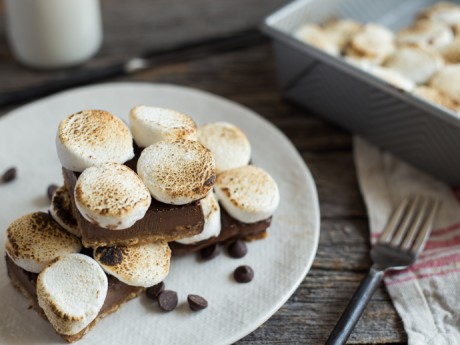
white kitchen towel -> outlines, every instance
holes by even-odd
[[[408,345],[460,345],[460,190],[437,180],[389,154],[371,145],[361,138],[354,137],[354,155],[360,187],[365,201],[369,218],[371,243],[376,241],[394,207],[406,196],[419,193],[429,194],[441,200],[442,204],[436,218],[433,231],[416,263],[406,270],[389,272],[385,275],[384,282],[396,308],[402,319],[408,336]]]

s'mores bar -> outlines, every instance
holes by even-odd
[[[249,240],[253,239],[264,238],[272,220],[272,216],[278,206],[280,197],[278,188],[276,183],[270,175],[262,169],[253,165],[249,165],[251,148],[246,135],[237,127],[227,123],[218,122],[205,125],[198,130],[198,140],[211,150],[214,156],[218,173],[215,183],[214,191],[201,201],[201,203],[205,218],[204,230],[201,234],[174,241],[170,245],[174,255],[180,255],[194,252],[216,243],[221,243],[240,238]]]
[[[197,131],[194,121],[186,115],[171,110],[142,106],[131,109],[130,117],[133,137],[129,128],[120,120],[107,112],[98,110],[89,110],[70,115],[59,124],[57,139],[58,154],[63,166],[64,183],[69,192],[73,209],[77,210],[76,217],[83,245],[87,247],[112,246],[117,245],[125,246],[162,240],[167,242],[199,234],[203,229],[204,217],[199,200],[203,198],[213,186],[215,178],[214,160],[209,150],[196,141]],[[118,153],[116,143],[120,143],[120,150]],[[137,145],[134,151],[133,138]]]
[[[34,309],[50,322],[56,332],[69,342],[77,341],[91,329],[100,319],[119,309],[123,303],[138,296],[144,289],[162,282],[169,273],[171,254],[191,253],[209,245],[239,238],[249,239],[264,238],[279,200],[279,192],[275,181],[262,169],[249,164],[251,159],[251,147],[246,135],[234,125],[223,122],[209,124],[199,129],[190,117],[172,110],[143,106],[132,108],[130,115],[131,130],[120,120],[106,111],[98,110],[87,110],[70,115],[60,123],[56,140],[58,155],[63,166],[64,186],[57,189],[52,197],[49,213],[35,212],[14,221],[7,229],[6,253],[5,257],[9,276],[14,286],[30,300]]]
[[[119,309],[122,304],[139,295],[147,284],[153,284],[165,278],[169,271],[170,250],[165,242],[153,243],[148,247],[127,249],[123,248],[115,248],[116,256],[113,249],[100,248],[89,251],[83,248],[80,239],[63,228],[47,213],[35,212],[13,221],[7,229],[7,240],[5,245],[7,270],[12,284],[30,300],[33,308],[51,323],[56,332],[69,342],[73,342],[79,339],[85,334],[102,318]],[[150,259],[150,264],[145,264],[144,259]],[[135,279],[139,275],[143,279]]]

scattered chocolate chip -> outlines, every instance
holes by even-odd
[[[54,184],[52,184],[48,186],[47,191],[47,195],[49,200],[51,201],[53,196],[55,192],[58,188],[58,186]]]
[[[240,258],[244,257],[247,253],[247,248],[246,244],[243,240],[239,239],[237,239],[237,240],[229,245],[228,250],[229,255],[234,258]]]
[[[246,283],[250,282],[253,278],[254,277],[254,273],[253,269],[250,266],[244,265],[237,267],[234,272],[234,276],[235,280],[239,283]]]
[[[207,300],[202,297],[198,295],[195,295],[192,294],[188,295],[187,299],[189,306],[192,311],[198,311],[207,308],[208,304]]]
[[[171,311],[177,307],[178,303],[178,297],[176,292],[171,290],[165,290],[159,294],[158,297],[158,303],[161,309],[165,311]]]
[[[98,258],[101,263],[110,266],[114,266],[121,263],[123,259],[123,255],[122,251],[119,247],[115,246],[113,247],[98,247],[96,250],[96,254]]]
[[[159,283],[146,289],[146,293],[147,297],[153,300],[157,300],[159,295],[159,294],[163,292],[165,288],[165,284],[162,282]]]
[[[218,255],[220,254],[220,250],[217,244],[213,244],[209,246],[204,248],[200,251],[200,255],[203,260],[208,260],[212,259]]]
[[[1,180],[5,183],[13,181],[16,178],[17,174],[17,169],[14,167],[13,167],[6,170],[1,177]]]

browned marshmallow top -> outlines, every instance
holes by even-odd
[[[125,165],[114,163],[105,163],[100,165],[86,169],[78,178],[75,188],[75,198],[76,206],[84,217],[92,223],[108,229],[116,230],[121,229],[125,229],[131,226],[138,220],[143,218],[151,203],[151,198],[147,188],[137,174]]]
[[[166,141],[161,141],[146,148],[142,153],[138,161],[137,170],[140,176],[150,191],[151,195],[157,200],[168,204],[183,205],[204,198],[213,187],[215,179],[215,166],[214,159],[210,151],[199,142],[186,140],[177,140],[172,142]]]
[[[128,128],[124,122],[106,111],[100,110],[85,110],[71,115],[64,119],[59,125],[56,143],[58,155],[62,165],[66,168],[73,171],[81,172],[86,168],[107,162],[112,162],[123,163],[134,157],[133,144],[132,136]]]
[[[7,229],[7,237],[5,245],[6,252],[16,265],[27,271],[38,273],[50,262],[59,255],[63,255],[69,253],[75,253],[81,251],[81,244],[78,238],[70,234],[63,229],[53,220],[49,214],[41,212],[35,212],[24,216],[12,222]]]

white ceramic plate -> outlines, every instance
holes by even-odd
[[[250,110],[227,100],[205,92],[178,86],[135,83],[111,83],[72,90],[21,107],[0,119],[0,172],[11,166],[18,167],[18,178],[12,183],[0,185],[0,231],[4,231],[11,221],[29,212],[48,209],[46,190],[49,183],[62,183],[60,165],[55,150],[55,135],[59,121],[69,114],[85,109],[105,109],[126,120],[131,107],[140,104],[168,107],[190,114],[199,125],[214,121],[226,121],[236,124],[247,134],[253,149],[252,162],[270,172],[279,185],[281,200],[267,239],[249,243],[247,255],[241,259],[233,259],[223,255],[204,263],[197,261],[194,255],[172,260],[170,273],[165,282],[167,288],[177,290],[179,297],[179,307],[172,312],[164,313],[144,296],[129,302],[116,313],[102,320],[78,344],[229,344],[247,335],[263,323],[281,307],[302,281],[310,268],[316,252],[319,235],[319,208],[315,184],[302,159],[288,139],[272,125]],[[0,344],[62,344],[63,340],[55,334],[51,326],[28,307],[26,299],[12,287],[7,276],[4,260],[0,260]],[[255,279],[248,284],[237,284],[232,277],[233,270],[242,263],[252,266],[255,272]],[[190,293],[202,295],[209,301],[209,308],[193,314],[185,301]],[[4,235],[1,235],[0,244],[4,248]]]

